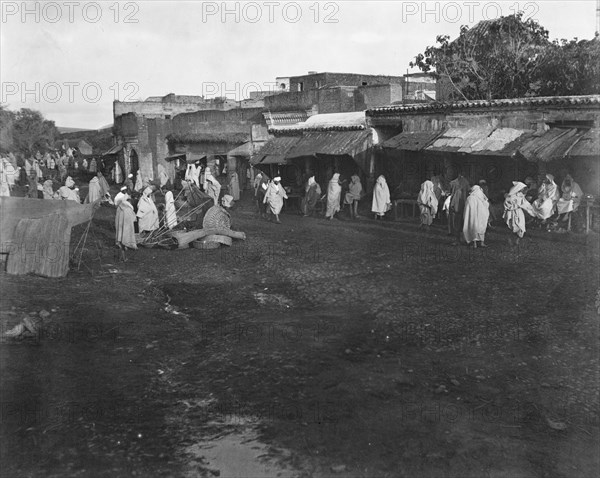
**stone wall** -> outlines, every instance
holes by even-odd
[[[289,92],[299,92],[299,86],[302,82],[303,91],[316,88],[343,86],[360,86],[382,84],[404,84],[404,78],[399,76],[373,75],[338,73],[331,73],[326,72],[290,77],[289,86]]]

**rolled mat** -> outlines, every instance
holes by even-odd
[[[231,246],[232,244],[232,238],[228,236],[224,235],[209,235],[204,238],[204,239],[207,243],[212,242],[220,243],[227,246]]]
[[[200,249],[208,250],[209,249],[216,249],[220,247],[220,243],[218,242],[208,242],[204,239],[200,239],[192,242],[191,244],[193,248]]]

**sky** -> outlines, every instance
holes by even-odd
[[[436,35],[446,34],[457,38],[461,25],[473,25],[482,20],[496,18],[520,10],[550,31],[550,38],[593,38],[596,27],[596,0],[574,1],[398,1],[257,1],[253,2],[173,1],[77,1],[25,2],[19,1],[0,1],[0,102],[12,110],[32,108],[40,111],[59,126],[95,129],[112,124],[112,100],[131,101],[173,93],[185,95],[226,96],[240,100],[253,91],[275,89],[275,78],[305,74],[309,71],[396,75],[419,71],[408,68],[410,60],[435,42]]]

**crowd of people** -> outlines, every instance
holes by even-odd
[[[474,247],[486,247],[485,234],[492,221],[497,219],[495,211],[489,199],[489,191],[485,180],[480,180],[478,184],[471,186],[466,178],[460,172],[457,178],[451,181],[446,188],[438,175],[422,183],[417,200],[421,215],[421,227],[429,227],[439,212],[439,205],[443,202],[442,211],[447,215],[448,235],[454,236],[456,245],[461,240]],[[502,207],[502,218],[514,235],[509,243],[517,245],[526,232],[527,223],[561,232],[569,229],[572,214],[577,211],[584,196],[583,191],[570,174],[566,175],[559,191],[552,174],[546,174],[538,185],[530,176],[524,182],[514,181],[509,191],[504,195]]]
[[[178,223],[178,212],[184,204],[194,208],[208,202],[229,209],[240,199],[240,186],[237,171],[229,171],[225,186],[227,193],[222,195],[222,185],[217,176],[225,174],[217,165],[209,167],[197,161],[186,165],[185,174],[175,182],[181,192],[174,198],[173,186],[163,166],[159,165],[159,175],[156,181],[144,179],[140,170],[120,180],[116,164],[111,178],[122,184],[119,192],[112,199],[109,185],[102,171],[105,166],[94,159],[77,161],[74,152],[70,148],[58,153],[37,154],[18,165],[13,155],[0,158],[0,194],[52,200],[68,200],[80,203],[107,203],[116,206],[115,228],[117,245],[123,250],[136,248],[135,233],[151,234],[160,228],[173,229]],[[429,228],[437,220],[445,220],[448,230],[456,245],[462,242],[474,247],[486,247],[485,235],[492,222],[501,218],[513,234],[510,244],[518,244],[529,225],[567,230],[572,216],[579,208],[585,193],[568,173],[559,188],[552,174],[546,174],[538,184],[533,178],[527,177],[524,182],[516,181],[504,196],[500,212],[490,203],[489,192],[485,179],[471,186],[467,178],[460,174],[447,184],[441,176],[433,175],[422,183],[416,201],[420,211],[420,227]],[[322,212],[325,218],[331,220],[347,206],[350,219],[360,219],[358,208],[365,193],[359,174],[353,174],[348,181],[343,180],[340,173],[334,172],[324,191],[312,174],[306,182],[300,208],[302,215],[306,217]],[[289,191],[282,186],[280,175],[270,179],[264,172],[251,168],[252,188],[259,215],[281,225],[280,215]],[[392,200],[385,176],[381,174],[375,181],[371,202],[371,211],[375,220],[381,220],[392,208]],[[91,175],[86,194],[82,201],[74,179],[68,172],[73,171],[84,171]],[[158,192],[165,201],[157,206],[154,197]]]
[[[463,174],[459,173],[457,177],[447,184],[440,175],[434,175],[422,183],[416,199],[420,212],[420,227],[429,228],[436,219],[446,222],[449,236],[454,238],[453,244],[465,243],[475,248],[486,247],[485,235],[492,222],[502,220],[514,235],[510,242],[516,246],[525,233],[527,226],[542,227],[561,232],[569,229],[571,216],[577,211],[584,196],[583,191],[570,174],[566,175],[560,188],[555,184],[553,175],[545,174],[539,185],[529,176],[524,182],[515,181],[509,191],[504,193],[499,207],[489,200],[489,187],[484,179],[473,186]],[[300,206],[303,216],[313,216],[321,203],[325,219],[332,219],[347,205],[350,219],[359,218],[358,206],[365,193],[358,174],[352,175],[348,184],[341,177],[340,173],[333,173],[324,194],[314,175],[308,178]],[[276,223],[280,223],[279,214],[287,196],[280,177],[270,180],[260,171],[255,177],[253,187],[257,210],[262,217],[274,216]],[[374,219],[382,219],[393,207],[385,176],[380,175],[375,182],[371,203],[371,209]]]
[[[0,196],[11,196],[50,199],[67,199],[80,201],[79,196],[79,189],[75,182],[75,178],[86,180],[91,177],[95,181],[99,181],[107,193],[108,185],[106,181],[101,182],[102,172],[105,168],[104,162],[93,157],[88,159],[79,153],[77,149],[64,146],[60,151],[47,152],[43,154],[38,152],[26,158],[17,158],[12,152],[0,158]]]

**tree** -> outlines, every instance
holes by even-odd
[[[598,70],[598,38],[588,42],[549,41],[549,32],[533,19],[523,20],[523,12],[512,15],[480,22],[472,28],[462,26],[458,38],[451,42],[449,36],[437,36],[437,45],[426,48],[425,52],[417,55],[409,65],[431,73],[439,80],[449,82],[452,86],[451,99],[488,99],[548,95],[591,94],[597,86],[598,78],[592,74]]]
[[[539,76],[532,84],[532,88],[539,96],[566,95],[600,94],[600,37],[597,33],[594,39],[580,41],[576,38],[570,41],[565,39],[553,41],[544,51],[539,59],[540,65]]]
[[[34,155],[38,150],[43,152],[51,148],[59,134],[58,130],[55,125],[54,121],[45,120],[41,113],[30,109],[24,108],[15,113],[13,124],[13,138],[14,144],[17,150],[29,156]]]

